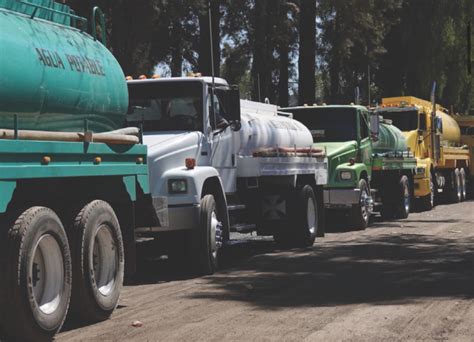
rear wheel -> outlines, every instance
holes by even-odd
[[[460,169],[459,175],[460,174],[461,192],[461,200],[463,201],[467,199],[467,189],[466,178],[466,174],[464,169]]]
[[[298,190],[297,199],[295,206],[295,215],[292,220],[296,224],[296,228],[294,232],[294,236],[295,246],[304,247],[312,246],[315,240],[318,230],[318,208],[316,198],[313,190],[310,185],[305,185],[304,187]]]
[[[2,310],[6,310],[1,324],[5,334],[12,339],[43,341],[51,340],[60,329],[66,317],[71,295],[71,258],[66,233],[58,217],[52,210],[42,207],[32,207],[21,214],[9,228],[5,243],[1,251],[3,255],[1,260],[6,260],[8,264],[1,268],[1,276],[3,289]]]
[[[373,207],[372,199],[370,195],[370,191],[368,187],[367,181],[365,179],[361,179],[358,185],[360,193],[359,203],[352,208],[352,214],[351,216],[354,229],[359,230],[363,230],[367,228],[369,222]]]
[[[84,206],[76,217],[74,224],[69,230],[70,245],[73,252],[73,271],[74,277],[73,282],[72,305],[71,309],[74,314],[83,321],[92,322],[103,321],[109,317],[117,306],[123,284],[124,270],[124,251],[122,237],[118,220],[111,206],[104,201],[96,200]]]
[[[448,191],[448,200],[453,203],[457,203],[461,201],[462,199],[462,195],[461,184],[459,168],[458,170],[457,168],[451,172],[449,176],[448,185],[449,186]]]

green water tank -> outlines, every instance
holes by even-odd
[[[403,152],[407,151],[407,143],[405,138],[400,130],[392,124],[380,122],[380,126],[379,131],[378,141],[374,142],[373,147],[374,153],[379,154],[390,152]]]
[[[83,131],[86,118],[90,130],[94,132],[110,131],[122,127],[128,107],[128,92],[124,74],[116,59],[101,42],[79,28],[80,18],[72,16],[73,12],[68,6],[49,0],[0,0],[0,128],[14,128],[14,118],[17,114],[20,129],[59,131]]]

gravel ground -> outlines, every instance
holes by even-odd
[[[109,321],[83,327],[69,320],[58,338],[59,341],[193,341],[197,340],[216,341],[228,340],[249,341],[281,340],[286,341],[363,341],[436,340],[474,341],[474,202],[438,206],[431,212],[415,213],[405,220],[385,222],[375,221],[370,228],[362,232],[345,231],[340,223],[336,232],[327,233],[325,238],[318,239],[312,248],[279,251],[271,239],[233,235],[234,241],[226,250],[223,270],[212,276],[193,278],[177,271],[172,262],[167,260],[143,261],[135,281],[124,288],[119,307]],[[131,327],[134,321],[143,322],[142,327]]]

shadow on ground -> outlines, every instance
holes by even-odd
[[[244,301],[265,308],[344,305],[358,303],[383,303],[389,301],[402,302],[413,301],[423,297],[449,297],[472,298],[474,294],[474,239],[445,239],[416,234],[405,234],[401,236],[380,236],[362,241],[342,244],[338,242],[297,252],[285,252],[274,255],[262,255],[256,256],[237,267],[206,278],[211,287],[202,292],[193,294],[191,298]]]

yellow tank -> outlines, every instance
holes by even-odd
[[[453,117],[447,114],[437,110],[437,116],[441,117],[442,121],[443,128],[443,132],[441,136],[441,141],[442,145],[449,145],[447,146],[459,145],[461,142],[461,133],[459,125]]]

